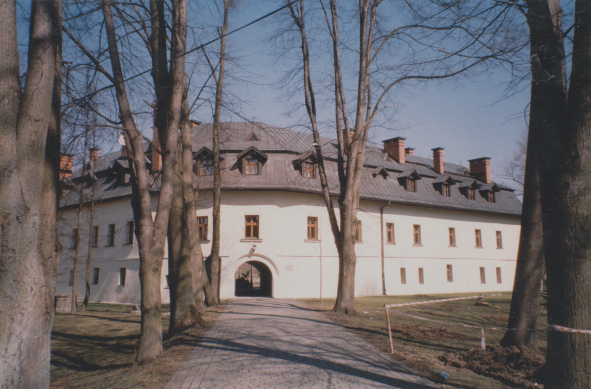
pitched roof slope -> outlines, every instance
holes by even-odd
[[[381,147],[374,143],[369,143],[366,150],[360,196],[366,199],[424,206],[510,215],[521,215],[521,203],[510,189],[496,184],[500,191],[495,194],[495,203],[489,203],[486,198],[477,193],[474,200],[470,200],[462,193],[464,181],[472,181],[467,168],[460,165],[445,163],[444,176],[434,171],[432,159],[407,154],[405,164],[401,164],[388,157]],[[309,179],[303,177],[294,165],[294,158],[314,150],[312,134],[260,123],[242,122],[221,123],[221,140],[220,150],[223,155],[222,188],[241,190],[282,190],[308,192],[320,192],[319,178]],[[99,157],[96,163],[98,179],[94,197],[99,201],[132,195],[130,184],[118,184],[115,176],[116,166],[124,165],[118,152]],[[236,156],[251,146],[269,155],[261,175],[242,175]],[[331,193],[338,194],[339,183],[335,160],[337,155],[336,140],[322,137],[321,141],[326,162],[327,176]],[[193,129],[193,149],[194,153],[205,147],[213,149],[212,138],[213,124],[203,124]],[[423,178],[417,182],[416,192],[408,192],[398,181],[398,177],[413,169]],[[441,178],[448,176],[459,184],[450,186],[450,197],[444,197],[435,188],[433,183],[441,182]],[[195,184],[202,190],[209,190],[214,184],[211,176],[195,176]],[[72,191],[61,200],[62,207],[77,203],[79,195]],[[376,168],[383,166],[389,173],[387,177],[372,174]],[[73,181],[80,180],[81,168],[73,174]],[[154,175],[153,190],[157,191],[159,177]],[[254,132],[259,141],[249,140]]]

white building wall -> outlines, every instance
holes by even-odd
[[[384,257],[386,289],[388,295],[502,291],[512,290],[520,227],[518,217],[503,216],[396,204],[384,208],[384,237],[386,237],[386,223],[395,223],[395,244],[384,243]],[[243,262],[258,261],[268,266],[273,276],[273,298],[312,298],[336,296],[338,265],[338,258],[323,199],[318,195],[287,192],[251,191],[223,191],[222,196],[221,219],[222,280],[219,295],[224,299],[234,297],[235,272]],[[139,287],[137,242],[132,246],[123,245],[125,224],[133,218],[129,198],[95,205],[95,224],[100,226],[99,248],[93,249],[93,267],[100,267],[99,285],[92,285],[91,301],[139,303]],[[362,201],[358,217],[362,224],[362,242],[357,243],[356,296],[382,294],[380,224],[380,208],[384,203]],[[76,209],[64,211],[61,225],[62,243],[65,247],[61,262],[57,293],[71,294],[71,287],[67,286],[74,251],[69,240],[76,221]],[[199,194],[197,216],[208,216],[211,237],[212,208],[211,192]],[[244,240],[246,215],[259,215],[259,240]],[[307,241],[307,216],[319,217],[319,240],[314,242]],[[114,247],[105,247],[108,224],[116,223],[117,233]],[[84,260],[79,265],[78,295],[81,301],[84,293]],[[165,277],[168,271],[166,260],[163,266],[162,299],[165,304],[169,301]],[[421,246],[413,245],[413,227],[416,223],[421,226]],[[448,227],[456,228],[456,247],[449,247]],[[118,286],[120,267],[128,268],[125,286]],[[482,230],[482,248],[475,248],[475,229]],[[502,231],[503,249],[496,249],[496,231]],[[211,252],[211,241],[204,241],[201,246],[205,257]],[[453,266],[453,282],[447,282],[447,264]],[[418,284],[418,270],[421,266],[424,270],[424,284]],[[401,284],[400,267],[406,268],[406,284]],[[485,267],[486,283],[482,284],[480,278],[480,267]],[[501,267],[502,283],[498,284],[496,278],[496,267]],[[87,244],[83,244],[80,251],[81,260],[86,258]]]

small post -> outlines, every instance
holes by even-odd
[[[481,348],[482,350],[486,350],[485,339],[485,335],[484,328],[481,328]]]
[[[386,313],[388,330],[389,335],[389,339],[391,348],[391,353],[394,354],[393,343],[392,337],[391,328],[390,322],[388,309],[386,304],[384,304],[385,309]]]

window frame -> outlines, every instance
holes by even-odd
[[[468,200],[475,201],[475,189],[471,188],[467,188],[466,195],[466,197]]]
[[[441,195],[444,197],[450,197],[450,185],[443,183],[441,186]]]
[[[76,249],[78,247],[79,241],[79,228],[73,228],[72,231],[72,243],[71,247],[72,249]]]
[[[424,268],[420,267],[418,269],[418,280],[419,284],[424,284]]]
[[[134,244],[134,234],[135,224],[134,220],[133,220],[126,222],[126,233],[125,238],[124,245],[131,246]]]
[[[260,222],[259,215],[245,215],[245,235],[244,235],[246,240],[256,240],[260,239]],[[253,218],[249,223],[249,218]],[[249,227],[250,229],[250,236],[248,236],[249,234]],[[256,235],[255,232],[255,227],[256,229]]]
[[[452,264],[448,264],[446,265],[447,277],[447,282],[453,282],[453,266]]]
[[[201,241],[208,241],[208,216],[199,216],[197,217],[198,227],[198,239]]]
[[[386,243],[391,244],[395,244],[395,236],[394,223],[386,223]]]
[[[313,179],[315,178],[315,168],[313,163],[309,161],[303,161],[301,165],[301,169],[302,175],[304,178]]]
[[[100,272],[100,268],[96,267],[93,268],[93,273],[91,283],[93,285],[97,285],[99,282]]]
[[[455,228],[453,227],[449,227],[448,229],[449,243],[449,247],[457,247],[456,242]]]
[[[483,248],[482,241],[482,233],[480,229],[475,229],[475,248]]]
[[[108,227],[108,233],[107,238],[106,247],[110,247],[115,246],[115,238],[116,228],[116,224],[109,224]]]
[[[489,191],[487,197],[487,201],[490,203],[495,203],[496,201],[494,191]]]
[[[413,246],[422,246],[421,233],[421,226],[416,224],[413,224]]]
[[[354,223],[355,232],[354,235],[354,239],[355,243],[359,243],[363,242],[362,237],[362,223],[359,219],[358,221]]]
[[[126,284],[126,272],[127,268],[119,268],[119,275],[118,286],[125,286]]]
[[[199,175],[202,176],[211,176],[213,175],[213,171],[214,163],[213,159],[205,158],[201,160],[200,159],[199,168]]]
[[[416,180],[410,177],[409,176],[406,180],[406,189],[407,191],[412,193],[416,193]]]
[[[407,284],[406,272],[406,268],[405,267],[401,267],[400,270],[400,277],[401,285],[403,285]]]
[[[497,249],[501,249],[503,248],[502,241],[502,235],[501,231],[496,231],[496,237]]]
[[[260,175],[260,168],[261,166],[259,158],[254,157],[249,155],[244,157],[244,174],[247,175]],[[249,172],[249,168],[251,168],[252,169],[250,173]],[[254,171],[256,167],[256,172],[254,172]]]
[[[98,248],[99,236],[99,226],[95,226],[97,225],[93,226],[92,227],[91,237],[90,246],[92,248]]]
[[[497,284],[502,284],[502,278],[501,267],[496,267],[496,278]]]
[[[70,270],[68,282],[68,286],[73,286],[74,276],[74,270]]]
[[[311,240],[315,241],[319,240],[318,237],[318,217],[311,216],[307,216],[307,240]]]
[[[481,267],[479,268],[480,276],[480,283],[482,284],[486,284],[486,280],[485,267]]]

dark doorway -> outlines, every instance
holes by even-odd
[[[272,274],[269,268],[264,263],[257,261],[250,261],[241,265],[237,270],[235,274],[235,296],[253,296],[272,297]]]

